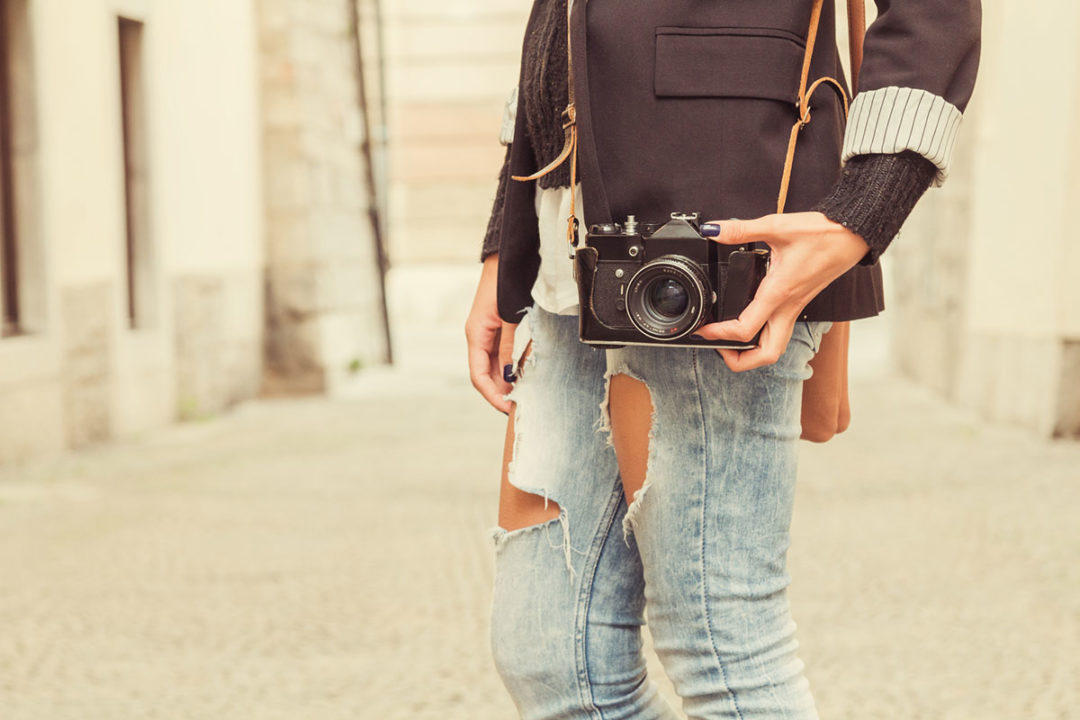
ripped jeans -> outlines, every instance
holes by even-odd
[[[490,639],[497,669],[524,720],[678,719],[646,673],[641,632],[646,610],[655,649],[690,718],[818,718],[797,648],[785,590],[790,581],[786,568],[799,436],[802,383],[827,323],[799,321],[787,350],[774,366],[733,374],[714,350],[634,346],[604,351],[579,343],[576,316],[555,315],[534,307],[528,314],[533,347],[511,396],[516,403],[514,454],[508,480],[521,490],[542,495],[561,507],[557,519],[516,530],[494,529],[495,572]],[[607,384],[615,374],[626,374],[646,383],[654,406],[645,484],[627,507],[610,438],[607,404]]]

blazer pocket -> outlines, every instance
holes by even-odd
[[[697,97],[722,97],[767,99],[793,104],[796,99],[805,45],[803,38],[784,30],[767,28],[714,28],[660,27],[656,30],[654,89],[656,97],[690,98]]]

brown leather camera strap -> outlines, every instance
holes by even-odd
[[[824,0],[814,0],[800,77],[800,84],[797,99],[798,118],[791,130],[776,211],[782,213],[786,204],[799,132],[811,121],[810,100],[822,84],[829,84],[840,94],[846,116],[850,105],[844,87],[835,78],[822,77],[808,87],[809,72],[816,43]],[[568,219],[567,236],[571,258],[578,243],[578,222],[576,216],[576,203],[578,130],[576,120],[571,21],[574,0],[567,0],[567,35],[568,105],[563,112],[564,146],[559,155],[545,167],[530,176],[511,176],[514,181],[534,181],[549,174],[570,159],[570,215]],[[865,0],[847,0],[852,86],[853,90],[857,85],[859,70],[861,66],[865,31]]]
[[[845,116],[849,113],[849,100],[846,92],[839,81],[831,77],[821,77],[807,88],[810,67],[817,38],[823,4],[823,0],[814,0],[801,73],[797,105],[799,116],[791,130],[777,204],[777,213],[784,213],[788,194],[798,138],[801,130],[811,122],[810,101],[815,92],[824,84],[830,85],[839,95],[843,103]],[[865,29],[865,0],[847,0],[848,15],[852,89],[856,87],[862,60]]]

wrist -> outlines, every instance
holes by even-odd
[[[477,296],[483,298],[483,304],[494,308],[497,303],[498,265],[498,258],[497,254],[492,254],[483,261],[482,269],[477,291]]]
[[[864,237],[845,225],[832,219],[820,211],[813,211],[824,225],[831,245],[841,248],[839,253],[845,260],[849,260],[848,268],[858,263],[871,252],[871,247]]]
[[[888,246],[919,199],[928,188],[936,175],[936,166],[921,155],[908,151],[897,154],[860,155],[849,160],[831,193],[814,208],[835,223],[864,239],[867,249],[859,263],[868,265],[873,264]]]

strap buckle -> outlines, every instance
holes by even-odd
[[[564,119],[563,127],[566,128],[576,124],[576,105],[572,101],[562,112],[561,114]]]

